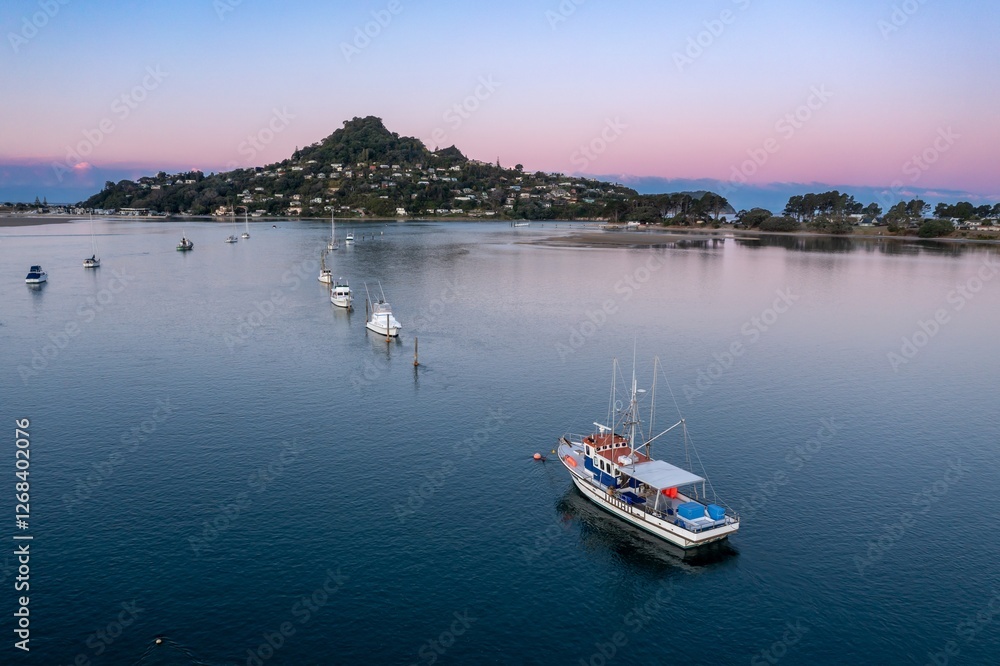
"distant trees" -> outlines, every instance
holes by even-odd
[[[834,190],[823,193],[810,193],[803,195],[797,195],[790,197],[788,203],[783,211],[785,215],[793,216],[800,222],[814,219],[817,215],[832,216],[842,216],[859,214],[865,212],[865,207],[851,195]],[[870,203],[869,207],[877,205]]]
[[[938,203],[934,210],[935,217],[939,219],[949,219],[954,218],[962,221],[966,221],[977,216],[977,210],[975,206],[969,202],[958,202],[957,204],[951,205],[944,203]],[[985,206],[989,213],[993,210],[989,206]]]
[[[791,217],[785,216],[778,217],[771,216],[759,223],[759,228],[761,231],[780,232],[789,232],[798,231],[801,227],[800,223]]]
[[[925,220],[920,226],[917,233],[920,238],[931,238],[949,235],[955,231],[955,227],[949,220],[937,219]]]
[[[756,228],[761,226],[763,222],[772,218],[773,216],[772,212],[764,208],[754,207],[750,211],[742,210],[736,216],[737,221],[742,225],[749,228]],[[794,223],[798,226],[797,222]]]

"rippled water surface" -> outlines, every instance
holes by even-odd
[[[320,222],[254,223],[249,240],[224,245],[231,228],[214,223],[96,222],[101,269],[80,267],[90,250],[89,224],[79,223],[0,229],[0,345],[4,357],[0,412],[6,423],[8,544],[14,544],[14,419],[31,419],[31,653],[13,649],[16,567],[11,546],[2,560],[3,663],[179,664],[484,663],[512,664],[693,663],[926,663],[954,640],[952,663],[993,663],[1000,652],[1000,538],[997,392],[1000,295],[996,252],[983,248],[877,241],[778,239],[648,248],[578,247],[536,242],[568,233],[565,225],[514,229],[505,224],[369,223],[353,227],[359,240],[325,259],[354,288],[357,309],[350,313],[334,308],[316,275],[329,226]],[[613,356],[630,372],[634,343],[640,384],[650,386],[652,356],[658,355],[715,490],[743,517],[743,528],[725,547],[688,559],[586,503],[557,462],[535,463],[565,431],[583,431],[606,417]],[[364,295],[380,284],[405,329],[389,343],[365,330]],[[657,423],[668,426],[677,412],[660,377]],[[49,271],[49,283],[37,290],[22,281],[33,262]],[[663,444],[657,454],[680,461],[680,445]],[[173,249],[183,232],[196,243],[189,254]]]

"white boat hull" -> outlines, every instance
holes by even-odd
[[[333,281],[332,275],[322,274],[318,277],[318,281],[323,282],[321,283],[331,284]]]
[[[379,324],[368,321],[365,326],[370,330],[382,336],[397,337],[400,329],[399,327],[391,326],[388,328],[383,324]]]
[[[43,277],[41,278],[36,279],[34,278],[25,280],[26,284],[39,284],[43,283],[47,281],[47,277]]]
[[[331,301],[335,306],[343,308],[350,308],[352,303],[352,298],[348,297],[340,298],[342,297],[331,296]]]
[[[725,539],[740,528],[738,523],[717,527],[705,532],[695,533],[656,517],[641,508],[633,506],[618,498],[613,496],[584,477],[566,462],[564,458],[559,459],[570,472],[575,486],[585,497],[606,511],[653,535],[685,549],[694,548]]]

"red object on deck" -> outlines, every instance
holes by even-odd
[[[670,488],[662,489],[661,492],[664,495],[672,499],[677,498],[677,490],[674,486]]]
[[[564,457],[564,458],[571,467],[577,467],[577,463],[576,463],[575,459],[568,455]]]

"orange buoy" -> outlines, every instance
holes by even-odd
[[[533,459],[537,461],[537,460],[541,460],[542,458],[541,454],[536,452],[533,456]]]
[[[571,467],[577,467],[577,463],[573,457],[567,455],[564,459]]]

